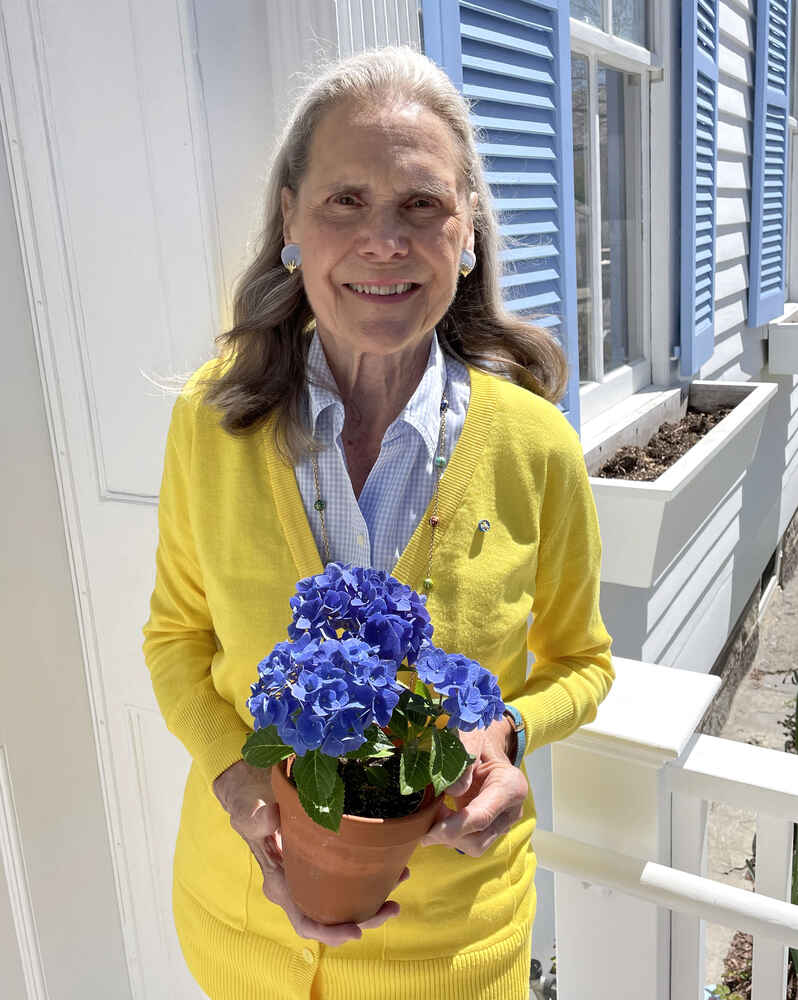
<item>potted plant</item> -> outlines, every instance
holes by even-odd
[[[324,923],[366,920],[376,912],[392,890],[415,846],[432,825],[439,798],[472,761],[457,733],[487,727],[505,711],[496,677],[472,659],[440,650],[431,643],[433,630],[425,598],[384,572],[330,562],[322,574],[300,580],[291,599],[292,620],[287,629],[288,641],[280,641],[258,666],[259,679],[252,686],[248,704],[255,726],[242,751],[245,761],[272,770],[272,785],[279,808],[286,879],[295,901],[306,914]]]

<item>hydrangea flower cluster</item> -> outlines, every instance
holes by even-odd
[[[420,679],[426,683],[433,685],[436,691],[445,697],[441,707],[449,716],[448,727],[468,731],[478,728],[487,728],[493,720],[501,718],[505,707],[496,677],[477,662],[459,654],[449,654],[431,645],[423,649],[417,664],[417,672]]]
[[[375,648],[354,637],[343,639],[314,639],[305,633],[294,643],[281,641],[258,666],[259,681],[252,685],[248,706],[255,720],[255,730],[274,724],[282,741],[302,757],[308,750],[319,749],[328,756],[338,757],[358,748],[365,742],[364,730],[374,722],[381,726],[387,725],[403,688],[396,678],[396,664],[390,660],[380,659]]]
[[[275,725],[280,740],[300,757],[317,748],[328,757],[339,757],[358,749],[368,739],[364,732],[374,724],[386,728],[405,687],[397,679],[397,671],[405,662],[444,699],[436,711],[448,713],[447,728],[468,731],[500,718],[505,708],[495,676],[472,660],[458,654],[447,654],[430,643],[433,630],[424,597],[382,571],[330,563],[323,573],[300,580],[290,601],[293,617],[287,631],[291,641],[279,642],[258,667],[259,680],[252,685],[248,707],[255,720],[255,730]]]
[[[343,638],[356,636],[379,648],[381,657],[401,663],[405,658],[411,667],[415,662],[423,643],[431,637],[433,630],[425,604],[426,599],[383,571],[333,563],[329,563],[322,574],[300,580],[290,601],[294,619],[288,627],[288,636],[295,640],[306,634],[314,638],[336,638],[343,628]]]

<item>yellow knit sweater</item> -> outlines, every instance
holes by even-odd
[[[259,660],[285,635],[296,580],[323,569],[292,470],[276,454],[270,423],[246,437],[232,437],[218,426],[218,414],[203,404],[194,378],[175,405],[168,437],[160,504],[157,576],[143,650],[164,720],[194,758],[185,793],[175,856],[174,910],[177,929],[190,970],[213,1000],[272,1000],[316,997],[367,1000],[435,998],[512,1000],[526,996],[531,926],[534,914],[534,805],[530,795],[522,820],[478,860],[439,846],[418,849],[410,860],[411,877],[391,896],[401,903],[401,915],[356,941],[333,950],[296,936],[282,910],[264,898],[258,866],[211,791],[214,778],[238,759],[252,722],[246,704]],[[601,550],[596,515],[578,437],[555,406],[510,383],[470,367],[471,395],[464,427],[441,481],[429,609],[439,647],[474,658],[497,674],[505,702],[512,702],[524,719],[529,750],[560,739],[593,718],[614,677],[608,636],[597,607]],[[392,574],[421,592],[431,528],[423,517]],[[214,370],[212,361],[196,374],[205,378]],[[488,533],[477,530],[483,517],[492,523]]]

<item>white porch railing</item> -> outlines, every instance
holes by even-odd
[[[617,681],[594,722],[552,748],[552,831],[538,830],[533,839],[540,866],[555,872],[558,1000],[702,1000],[704,993],[704,920],[752,933],[754,941],[752,1000],[784,1000],[786,988],[786,946],[798,947],[798,907],[789,904],[793,821],[798,821],[798,756],[694,733],[719,684],[719,678],[616,657]],[[704,878],[707,806],[714,799],[757,812],[756,894]]]

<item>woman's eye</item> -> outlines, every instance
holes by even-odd
[[[346,194],[336,197],[336,204],[356,204],[356,199],[351,195]],[[344,201],[348,198],[348,202]]]
[[[434,207],[433,203],[430,199],[424,198],[416,198],[411,203],[412,207],[429,208]]]

